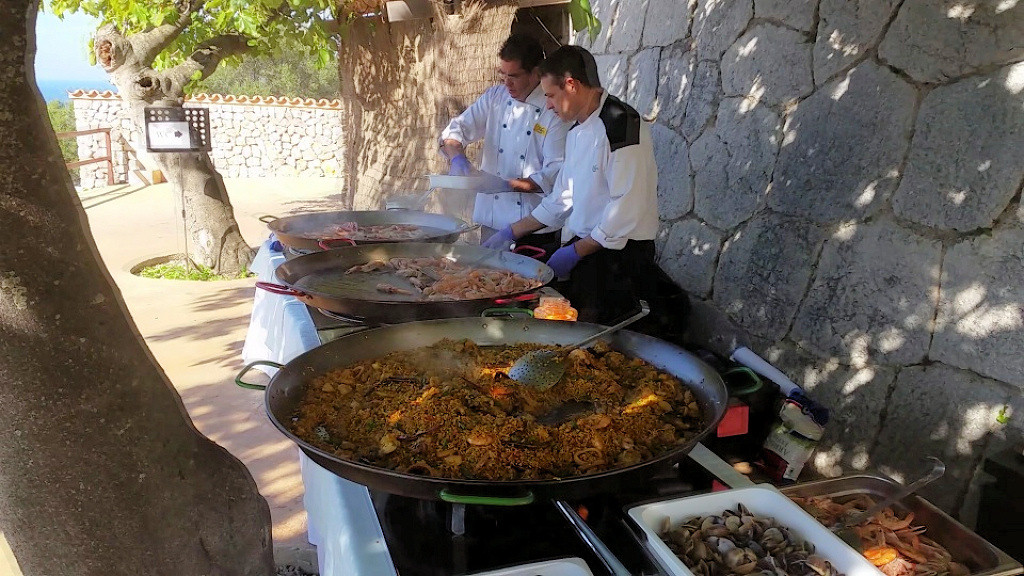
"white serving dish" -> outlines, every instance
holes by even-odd
[[[533,563],[475,574],[471,576],[594,576],[585,561],[577,557]]]
[[[693,572],[678,558],[660,538],[659,533],[666,517],[672,525],[678,525],[693,517],[721,513],[728,509],[735,509],[740,502],[754,514],[773,517],[782,525],[788,528],[794,538],[813,544],[816,554],[828,560],[839,572],[848,576],[878,576],[882,573],[860,554],[832,533],[787,497],[771,486],[760,485],[749,487],[644,504],[629,508],[627,514],[642,530],[646,537],[645,545],[673,576],[694,576]]]

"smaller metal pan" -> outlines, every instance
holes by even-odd
[[[380,210],[376,211],[337,211],[306,213],[279,218],[268,215],[260,217],[283,245],[299,251],[315,251],[334,246],[332,240],[355,244],[372,244],[406,242],[427,242],[452,243],[462,234],[478,227],[457,218],[441,214],[435,214],[413,210]],[[330,227],[353,221],[360,226],[404,224],[420,226],[423,233],[410,240],[360,240],[350,241],[327,233]]]
[[[369,323],[390,324],[420,320],[479,316],[486,309],[520,299],[532,299],[534,292],[553,280],[555,274],[546,264],[524,255],[475,246],[431,243],[393,243],[347,247],[302,255],[285,262],[274,273],[282,285],[258,282],[257,287],[276,293],[294,296],[309,305]],[[406,279],[389,272],[344,274],[349,268],[376,260],[386,261],[392,258],[417,258],[421,257],[444,258],[477,267],[511,271],[537,282],[536,288],[497,297],[446,301],[424,300],[417,296],[385,293],[378,290],[377,285],[384,282],[406,290],[412,287]]]

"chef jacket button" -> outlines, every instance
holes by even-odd
[[[496,200],[499,199],[499,195],[497,194],[496,193],[494,197]]]
[[[507,106],[508,105],[510,106],[512,103],[511,99],[510,101],[509,99],[507,102]]]
[[[503,128],[507,128],[507,124],[503,124]]]
[[[526,133],[528,136],[532,134],[532,131],[527,131],[527,133]]]
[[[517,205],[521,206],[522,205],[521,201],[517,201]]]
[[[500,153],[503,153],[503,149],[501,148],[500,147],[498,152]]]
[[[520,157],[521,159],[525,159],[525,155],[521,155]]]

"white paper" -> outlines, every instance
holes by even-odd
[[[189,123],[185,121],[178,122],[175,121],[171,122],[152,122],[147,125],[148,135],[148,146],[152,149],[190,150],[193,148],[191,140]]]

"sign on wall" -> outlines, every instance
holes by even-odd
[[[151,152],[190,152],[211,151],[209,108],[149,107],[145,107],[145,129],[147,150]]]

